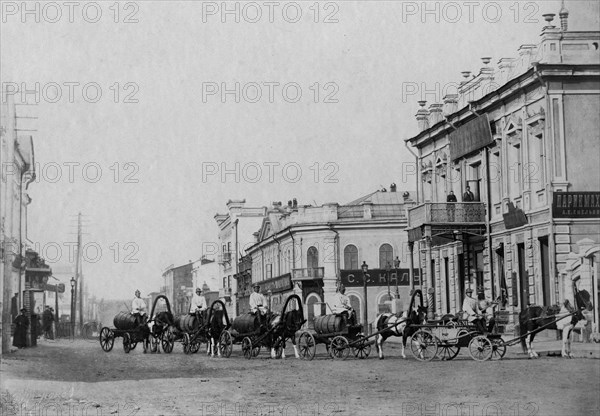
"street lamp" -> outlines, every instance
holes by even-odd
[[[71,318],[70,316],[71,324],[71,336],[74,337],[74,330],[75,322],[74,318],[75,310],[75,291],[76,281],[74,277],[72,277],[70,281],[71,287]]]
[[[390,276],[391,266],[390,262],[387,262],[386,267],[387,282],[388,290],[388,299],[391,299],[390,284]]]
[[[361,267],[363,274],[363,280],[364,302],[364,309],[363,314],[365,329],[365,333],[368,333],[368,327],[367,325],[368,319],[367,309],[368,310],[367,304],[368,306],[367,297],[367,288],[368,266],[364,260],[361,266]]]
[[[400,267],[400,261],[398,256],[397,256],[394,261],[394,266],[396,274],[396,291],[395,295],[396,299],[399,299],[400,298],[399,294],[398,279],[398,270]]]

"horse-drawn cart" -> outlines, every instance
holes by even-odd
[[[291,339],[295,343],[294,335],[304,323],[302,301],[298,295],[293,294],[287,298],[282,310],[281,315],[269,312],[265,318],[265,324],[261,324],[259,314],[247,313],[239,316],[234,319],[230,329],[222,331],[219,341],[219,347],[223,356],[227,357],[231,355],[233,344],[241,343],[243,356],[247,359],[257,357],[260,353],[262,346],[271,349],[274,358],[283,358],[286,340]],[[292,300],[296,303],[296,309],[291,309]]]
[[[182,343],[184,354],[192,354],[198,352],[202,343],[211,344],[211,340],[218,338],[222,330],[229,328],[230,324],[225,304],[220,300],[214,300],[204,317],[196,314],[187,314],[176,316],[174,320],[174,325],[170,326],[163,338],[164,342],[168,344],[168,352],[172,352],[173,344],[177,341]]]

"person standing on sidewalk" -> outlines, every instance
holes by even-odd
[[[29,325],[29,320],[26,315],[27,310],[26,308],[22,308],[19,315],[14,319],[15,329],[13,339],[13,346],[20,348],[25,348],[27,343],[27,329]]]

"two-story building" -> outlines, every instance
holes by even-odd
[[[578,252],[579,241],[594,256],[589,244],[598,246],[600,238],[600,172],[598,162],[600,151],[600,77],[600,32],[568,31],[568,12],[563,8],[560,13],[560,28],[553,25],[554,14],[544,15],[547,23],[542,31],[540,43],[521,45],[516,58],[500,58],[497,69],[489,66],[491,58],[482,58],[484,66],[475,76],[466,70],[457,95],[447,95],[442,103],[431,104],[428,110],[421,101],[417,116],[420,133],[406,141],[417,150],[419,160],[418,185],[423,198],[420,205],[409,211],[409,241],[418,244],[424,281],[432,300],[430,312],[438,316],[460,310],[466,287],[476,288],[479,297],[502,298],[504,307],[515,315],[527,306],[556,304],[566,298],[572,299],[571,282],[563,279],[570,251]],[[597,294],[597,268],[578,283],[580,288]],[[450,190],[456,195],[457,202],[449,202]]]
[[[402,303],[407,305],[410,289],[419,284],[418,274],[408,243],[406,229],[407,225],[406,208],[415,205],[408,192],[398,193],[394,184],[388,192],[378,191],[345,205],[326,203],[321,206],[299,205],[292,203],[283,208],[280,203],[274,203],[256,236],[256,243],[246,250],[252,261],[251,280],[260,284],[262,293],[267,295],[272,310],[280,311],[287,297],[292,293],[299,294],[304,304],[307,321],[310,326],[315,316],[331,313],[338,287],[343,284],[361,323],[365,323],[365,307],[367,312],[367,323],[372,322],[378,313],[385,311],[400,311],[404,309]],[[364,262],[368,267],[367,280],[361,268]]]

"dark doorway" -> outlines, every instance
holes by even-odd
[[[542,288],[542,300],[544,306],[549,306],[552,304],[551,297],[551,284],[550,273],[549,252],[549,248],[548,237],[543,237],[539,239],[540,249],[541,272],[542,274],[541,278]]]
[[[458,291],[457,295],[458,303],[457,308],[462,311],[462,303],[464,299],[465,289],[465,275],[464,256],[463,252],[462,254],[458,254],[457,261],[456,265],[458,266],[457,281],[457,285]]]
[[[525,262],[525,245],[522,243],[517,245],[518,261],[519,276],[520,298],[520,302],[521,310],[526,309],[529,305],[529,283],[528,274]]]
[[[450,313],[450,286],[449,265],[449,260],[446,256],[446,258],[444,258],[444,266],[445,286],[446,308],[446,313]]]

